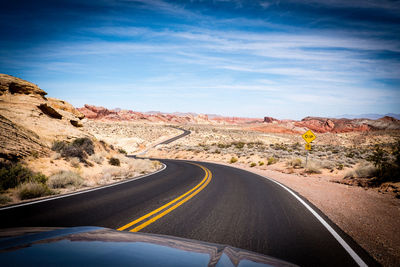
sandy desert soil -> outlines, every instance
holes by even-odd
[[[88,120],[85,124],[84,130],[88,133],[94,136],[99,140],[103,140],[108,143],[116,147],[122,148],[129,154],[140,152],[146,147],[150,147],[163,141],[178,135],[182,132],[177,129],[165,125],[154,123],[119,122],[99,121]]]

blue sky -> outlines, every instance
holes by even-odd
[[[336,0],[245,1],[239,0],[187,1],[139,0],[61,0],[55,1],[1,0],[0,21],[0,72],[16,76],[35,83],[48,92],[49,96],[64,99],[76,106],[82,106],[86,103],[108,107],[148,111],[213,113],[230,116],[293,118],[298,119],[308,115],[321,116],[334,116],[339,114],[386,113],[400,113],[400,1]]]

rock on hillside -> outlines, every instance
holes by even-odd
[[[31,154],[40,155],[46,152],[53,141],[57,139],[65,139],[86,136],[87,134],[80,130],[79,126],[83,126],[81,120],[85,117],[71,105],[64,101],[52,98],[47,99],[44,95],[48,94],[37,86],[24,80],[5,74],[0,74],[0,110],[1,114],[0,123],[0,157],[7,158],[20,158]]]
[[[7,94],[5,93],[18,94],[27,94],[25,95],[31,94],[43,96],[45,96],[47,93],[41,89],[36,85],[26,81],[19,78],[4,74],[0,74],[0,95]]]

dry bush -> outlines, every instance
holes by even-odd
[[[84,138],[79,138],[75,139],[72,143],[68,143],[64,141],[55,141],[52,146],[52,150],[57,152],[61,154],[62,157],[68,158],[75,157],[79,158],[81,162],[86,162],[87,156],[90,155],[94,154],[94,144],[92,140],[86,137]]]
[[[10,163],[8,164],[4,163],[0,163],[0,190],[4,190],[15,187],[26,182],[31,182],[46,183],[47,177],[40,173],[36,173],[25,167],[19,163]]]
[[[308,161],[305,171],[305,173],[311,174],[315,173],[313,174],[320,174],[321,172],[321,165],[318,163],[314,161]]]
[[[6,195],[0,194],[0,205],[7,204],[7,203],[12,201],[12,199]]]
[[[234,157],[233,156],[230,160],[230,163],[236,163],[238,160],[238,158]]]
[[[131,158],[130,158],[124,155],[117,155],[113,156],[113,157],[118,159],[119,160],[121,164],[127,164],[133,159]]]
[[[61,154],[57,152],[51,155],[51,160],[57,160],[61,158]]]
[[[292,159],[288,162],[288,166],[290,166],[294,168],[301,168],[303,164],[302,165],[302,160],[299,158],[294,158],[296,159]]]
[[[113,157],[109,159],[109,164],[115,166],[120,166],[120,160],[117,158]]]
[[[351,170],[345,174],[344,178],[370,178],[374,176],[376,174],[377,168],[370,164],[364,164],[366,163],[362,164],[353,170]]]
[[[150,172],[154,170],[159,166],[157,163],[153,163],[153,161],[146,159],[134,159],[128,165],[130,170],[135,172],[138,173],[146,173]]]
[[[69,159],[69,161],[72,167],[77,168],[79,167],[80,159],[76,157],[73,157]]]
[[[110,183],[113,179],[113,177],[112,173],[107,172],[103,172],[103,174],[101,178],[98,183],[101,184],[106,184]]]
[[[331,170],[335,168],[335,166],[336,166],[334,162],[328,160],[324,160],[320,162],[321,168],[327,169]]]
[[[50,188],[60,188],[73,187],[77,188],[81,186],[82,185],[84,181],[82,177],[78,174],[74,172],[68,171],[64,171],[64,170],[52,175],[49,179],[48,184]]]
[[[17,194],[18,196],[21,200],[35,198],[50,195],[52,194],[52,191],[45,185],[41,183],[33,182],[29,182],[27,183],[21,184],[17,189]]]
[[[277,159],[273,157],[269,157],[267,160],[267,165],[271,165],[277,163],[278,160]]]
[[[96,163],[97,164],[101,165],[103,163],[104,159],[104,157],[100,155],[96,154],[94,154],[90,156],[89,159],[90,160]]]
[[[250,167],[254,167],[258,165],[254,162],[253,161],[250,165]]]

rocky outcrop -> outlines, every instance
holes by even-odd
[[[81,120],[85,116],[64,100],[45,98],[46,92],[33,84],[18,78],[0,73],[0,109],[1,115],[0,140],[0,158],[14,159],[24,157],[30,155],[40,156],[48,150],[54,140],[86,136],[86,134],[79,128],[83,126]]]
[[[78,108],[78,111],[82,113],[86,118],[93,119],[100,119],[104,118],[108,116],[109,118],[110,119],[112,119],[112,117],[117,117],[115,116],[109,116],[110,115],[117,115],[118,113],[118,111],[113,111],[103,107],[101,107],[90,105],[85,104],[83,108]]]
[[[81,120],[86,117],[85,116],[85,115],[80,112],[74,107],[72,105],[65,101],[54,98],[47,98],[49,103],[53,108],[57,109],[70,113],[76,117],[80,120]]]
[[[248,129],[253,130],[268,133],[280,133],[299,134],[303,133],[308,129],[310,129],[317,133],[336,133],[359,132],[363,132],[381,130],[400,130],[400,121],[394,118],[388,116],[377,120],[367,119],[341,119],[317,117],[308,117],[304,118],[300,121],[290,120],[279,120],[269,117],[265,117],[263,125],[254,125]]]
[[[47,93],[34,84],[26,81],[19,78],[4,74],[0,74],[0,95],[7,94],[7,93],[14,94],[23,94],[27,95],[30,94],[39,95],[43,97],[47,94]]]
[[[39,136],[33,132],[21,126],[16,124],[4,117],[5,116],[0,115],[0,158],[4,158],[10,160],[14,160],[28,156],[32,155],[37,156],[41,156],[46,155],[50,150],[39,140]]]
[[[264,122],[267,123],[279,122],[280,121],[272,117],[264,117]]]
[[[77,120],[70,120],[70,122],[73,126],[78,127],[83,127],[83,126],[82,122],[81,122]]]
[[[362,119],[339,119],[316,117],[307,117],[294,124],[298,127],[304,127],[312,130],[319,133],[324,133],[329,132],[334,133],[359,132],[369,131],[378,129],[374,125],[374,120]],[[385,129],[385,127],[377,127],[381,129]]]
[[[62,115],[53,108],[46,103],[38,105],[38,108],[45,114],[53,118],[58,119],[62,119]]]

